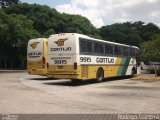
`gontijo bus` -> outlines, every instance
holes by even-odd
[[[30,74],[45,75],[47,74],[47,66],[46,62],[47,50],[47,46],[48,42],[47,44],[48,40],[45,38],[37,38],[29,40],[27,50],[27,72]]]
[[[119,76],[132,75],[137,74],[137,70],[138,68],[137,63],[136,56],[139,50],[138,47],[121,44],[102,40],[92,38],[85,35],[83,35],[75,33],[66,33],[62,34],[55,34],[50,36],[48,40],[48,57],[47,61],[48,67],[48,72],[47,76],[51,78],[58,78],[63,79],[65,78],[70,79],[74,81],[85,79],[95,79],[99,82],[100,82],[104,79],[102,78]]]

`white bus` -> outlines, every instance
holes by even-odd
[[[42,75],[46,75],[47,73],[47,65],[46,61],[48,60],[46,60],[47,56],[46,58],[47,54],[47,46],[48,42],[47,44],[48,40],[45,38],[37,38],[29,40],[27,50],[27,71],[29,74]]]
[[[69,79],[73,81],[88,79],[95,79],[99,82],[100,82],[105,78],[109,77],[122,76],[129,75],[133,75],[138,73],[137,70],[139,68],[137,64],[136,55],[139,51],[138,47],[121,44],[102,40],[92,38],[85,35],[83,35],[75,33],[64,33],[62,34],[55,34],[50,36],[48,40],[48,56],[47,54],[48,59],[47,60],[48,72],[47,76],[50,78]]]

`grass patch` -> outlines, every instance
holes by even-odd
[[[149,77],[145,76],[147,77],[143,76],[137,76],[129,79],[134,80],[160,80],[160,77]]]

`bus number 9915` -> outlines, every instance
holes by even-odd
[[[67,64],[67,60],[54,60],[54,64]]]

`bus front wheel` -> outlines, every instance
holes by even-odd
[[[100,68],[97,70],[96,79],[97,82],[102,82],[104,78],[104,72],[102,68]]]
[[[134,77],[136,73],[136,72],[135,68],[132,68],[131,75],[131,77]]]

